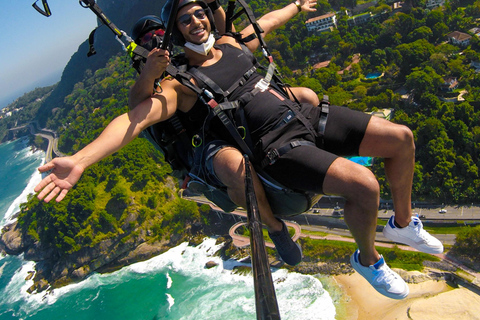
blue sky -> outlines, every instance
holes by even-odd
[[[31,91],[36,87],[41,87],[53,84],[59,81],[64,67],[72,56],[77,50],[79,45],[88,38],[89,34],[96,26],[96,17],[91,10],[82,8],[77,0],[48,0],[52,14],[49,18],[39,14],[32,6],[34,0],[2,0],[0,12],[0,36],[2,47],[0,51],[0,109],[6,106],[24,93]],[[37,4],[42,8],[41,0]]]

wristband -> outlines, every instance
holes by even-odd
[[[295,4],[298,10],[298,12],[301,12],[302,11],[301,4],[299,0],[296,0],[294,4]]]
[[[215,0],[215,1],[208,3],[207,4],[210,9],[212,13],[216,11],[219,7],[220,9],[220,4],[218,0]]]

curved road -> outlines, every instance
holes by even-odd
[[[46,153],[45,162],[49,162],[55,156],[61,157],[65,155],[58,150],[58,140],[56,132],[46,129],[38,129],[38,122],[34,121],[26,125],[9,129],[12,130],[19,130],[24,128],[28,126],[29,130],[30,130],[30,134],[38,136],[48,140],[48,145]]]
[[[284,221],[288,227],[294,228],[295,232],[294,236],[291,238],[295,241],[301,237],[308,237],[313,239],[342,241],[355,243],[355,242],[348,230],[340,229],[333,229],[321,226],[304,225],[302,226],[294,222]],[[241,226],[248,225],[244,222],[238,222],[231,227],[228,234],[232,237],[234,245],[241,248],[248,246],[251,243],[249,237],[244,236],[234,233]],[[477,278],[472,282],[477,285],[480,284],[480,273],[470,269],[458,262],[453,260],[442,253],[443,254],[433,254],[443,260]],[[392,248],[396,246],[402,250],[413,251],[417,251],[417,250],[409,246],[397,244],[385,238],[381,232],[377,232],[375,246]],[[448,234],[440,235],[436,234],[435,236],[441,240],[445,244],[454,244],[455,240],[455,235]],[[221,212],[225,212],[210,201],[197,197],[192,197],[188,199],[201,203],[205,203],[210,205],[212,209]],[[302,228],[306,230],[324,232],[329,234],[322,236],[310,235],[302,233]],[[236,210],[230,213],[236,215],[247,218],[247,212],[240,210]],[[273,243],[266,241],[265,244],[267,247],[274,248]]]

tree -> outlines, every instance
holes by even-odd
[[[435,51],[435,47],[425,39],[420,39],[408,44],[402,44],[397,47],[401,54],[403,58],[402,63],[402,72],[407,75],[413,68],[418,67],[424,62],[428,60]]]
[[[425,23],[427,27],[432,28],[438,23],[443,23],[444,21],[444,14],[441,8],[436,8],[434,9],[428,13],[425,19]]]
[[[463,74],[465,70],[465,66],[463,64],[463,59],[460,57],[455,58],[457,59],[453,59],[448,62],[448,69],[450,74],[455,77],[459,77]]]
[[[429,65],[435,70],[437,74],[444,74],[446,73],[448,60],[444,53],[435,53],[430,56],[430,58]]]
[[[376,49],[374,50],[373,50],[370,58],[370,62],[372,66],[383,67],[387,65],[387,58],[386,53],[384,50],[380,49]]]
[[[460,255],[465,258],[470,259],[476,262],[480,262],[480,255],[477,253],[480,252],[480,225],[475,227],[468,227],[462,228],[457,235],[455,244],[452,249],[454,252]]]
[[[414,30],[407,35],[407,40],[411,42],[421,39],[426,39],[428,40],[432,38],[433,36],[433,32],[429,27],[425,26],[422,26]]]
[[[414,91],[416,99],[419,99],[423,94],[428,93],[436,93],[437,89],[443,82],[442,77],[437,74],[434,69],[430,67],[426,67],[423,69],[417,68],[412,71],[406,78],[406,87],[409,89]]]
[[[444,36],[449,30],[448,26],[444,23],[443,22],[439,22],[435,24],[431,29],[433,33],[432,38],[433,36],[432,40],[437,41],[435,42],[442,40]]]
[[[323,92],[324,90],[321,84],[317,79],[313,78],[307,78],[299,84],[302,87],[306,87],[312,89],[315,93],[319,94]]]

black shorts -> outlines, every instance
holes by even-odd
[[[322,148],[318,142],[316,146],[304,145],[292,149],[278,159],[275,163],[264,168],[266,172],[279,182],[291,189],[314,192],[319,194],[323,193],[323,183],[328,169],[333,162],[340,156],[355,156],[359,155],[359,148],[365,134],[371,115],[349,109],[345,107],[334,106],[330,106],[329,114],[327,120]]]

